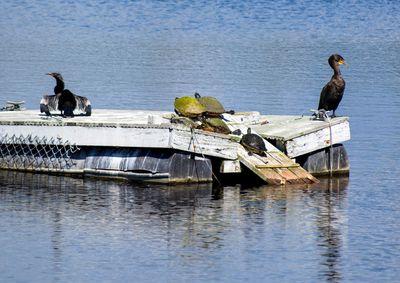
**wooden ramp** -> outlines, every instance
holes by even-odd
[[[242,133],[246,132],[248,127],[252,128],[252,133],[260,136],[264,138],[264,142],[267,149],[266,156],[262,156],[255,154],[249,155],[248,151],[240,144],[238,144],[237,154],[240,162],[269,184],[274,185],[297,184],[305,184],[318,183],[319,181],[308,172],[273,145],[265,139],[263,135],[259,134],[255,127],[256,125],[260,125],[260,116],[256,112],[240,117],[236,117],[225,113],[223,117],[232,130],[240,129]]]
[[[238,157],[241,163],[251,170],[263,180],[269,184],[274,185],[297,184],[307,184],[316,183],[319,181],[298,164],[293,161],[280,151],[270,151],[266,152],[266,157],[255,154],[250,155],[243,146],[238,146]]]

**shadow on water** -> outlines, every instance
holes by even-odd
[[[182,264],[192,264],[201,260],[210,253],[223,249],[232,235],[243,234],[246,240],[238,245],[250,245],[249,251],[256,249],[261,256],[280,245],[281,237],[274,236],[284,223],[291,223],[284,233],[293,236],[296,240],[287,242],[284,249],[291,248],[296,249],[299,238],[308,239],[311,250],[315,250],[318,255],[314,260],[319,262],[318,276],[325,281],[336,282],[341,280],[341,259],[347,215],[346,206],[348,178],[322,179],[320,183],[312,187],[308,186],[283,187],[234,185],[221,187],[210,184],[181,185],[177,186],[143,185],[95,179],[84,179],[41,174],[22,173],[10,171],[0,171],[0,205],[3,209],[18,211],[34,215],[40,215],[36,221],[40,223],[44,219],[49,219],[50,246],[53,251],[51,261],[55,277],[61,274],[70,252],[64,247],[76,244],[74,239],[67,236],[77,234],[85,242],[85,237],[104,238],[104,242],[120,240],[121,249],[126,249],[126,241],[133,240],[137,242],[156,241],[163,239],[164,246],[158,249],[174,250]],[[251,254],[243,255],[235,254],[235,256],[251,257]],[[274,247],[265,243],[275,243]]]

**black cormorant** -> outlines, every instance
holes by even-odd
[[[65,117],[74,117],[73,111],[77,108],[85,112],[86,116],[91,116],[91,105],[89,100],[85,97],[76,95],[67,89],[63,88],[65,87],[63,78],[60,73],[48,73],[45,75],[49,75],[55,78],[56,82],[56,85],[54,89],[54,95],[44,95],[40,103],[40,109],[42,113],[46,113],[46,115],[50,116],[50,110],[55,110],[57,109],[61,111],[61,115]]]
[[[345,82],[341,75],[340,68],[339,70],[339,65],[346,64],[345,60],[341,55],[337,54],[332,54],[328,60],[329,64],[334,71],[334,73],[331,79],[323,88],[320,95],[318,110],[333,111],[332,117],[335,117],[335,112],[343,96],[345,88]]]

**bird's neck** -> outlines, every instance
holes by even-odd
[[[54,89],[55,94],[61,93],[64,89],[65,86],[63,81],[58,79],[56,79],[56,85]]]
[[[339,66],[340,65],[334,65],[333,68],[334,72],[334,76],[337,77],[341,76],[341,72]]]

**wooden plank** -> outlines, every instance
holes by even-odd
[[[296,163],[294,164],[276,164],[272,165],[268,164],[260,165],[256,165],[256,168],[261,168],[259,169],[266,168],[296,168],[300,166],[300,165]]]
[[[44,114],[39,113],[39,110],[11,111],[0,111],[0,125],[11,125],[19,123],[25,123],[28,125],[44,125],[75,126],[99,126],[118,127],[123,125],[127,126],[132,125],[132,126],[143,125],[154,125],[169,124],[170,120],[171,112],[161,111],[127,110],[101,109],[94,109],[92,115],[93,116],[80,116],[78,115],[73,118],[62,118],[57,111],[55,115],[49,117]]]
[[[237,148],[239,144],[235,141],[230,140],[229,136],[219,134],[211,133],[199,130],[175,129],[171,130],[171,135],[169,143],[169,147],[172,148],[196,153],[206,155],[218,157],[231,160],[237,159]]]
[[[310,116],[267,115],[261,117],[266,119],[269,122],[263,125],[259,124],[252,127],[256,131],[262,136],[266,138],[277,139],[290,140],[294,138],[308,134],[328,127],[329,123],[325,121],[312,119],[314,118]],[[348,117],[336,117],[329,120],[332,126],[343,123],[348,122]]]
[[[268,165],[270,165],[274,167],[274,171],[281,175],[286,181],[286,182],[290,184],[293,183],[303,183],[301,178],[291,172],[288,168],[296,164],[291,160],[289,159],[285,160],[281,160],[277,157],[282,153],[279,151],[269,151],[271,152],[267,152],[268,160]]]
[[[222,160],[220,167],[220,173],[241,173],[241,168],[240,161],[238,160]]]
[[[258,169],[257,170],[256,165],[261,165],[266,164],[255,155],[249,155],[247,151],[245,150],[243,146],[239,146],[238,149],[238,157],[241,163],[251,170],[252,171],[263,180],[270,184],[275,185],[284,185],[286,182],[286,180],[282,178],[282,176],[274,171],[274,169],[267,168],[263,169]]]
[[[315,183],[319,181],[308,172],[301,167],[299,166],[290,166],[286,169],[292,173],[292,179],[297,179],[301,180],[305,183]],[[277,163],[284,164],[297,164],[294,161],[280,151],[278,151],[273,155],[273,159],[275,159]]]
[[[251,170],[262,179],[268,183],[275,185],[296,184],[300,184],[316,182],[318,181],[313,177],[306,171],[295,163],[289,158],[281,160],[278,156],[283,153],[277,151],[267,152],[266,157],[261,157],[255,154],[249,155],[247,151],[241,146],[238,149],[238,155],[240,162]],[[291,171],[295,167],[296,172]]]
[[[71,144],[75,144],[79,146],[99,146],[122,147],[138,147],[161,148],[168,148],[170,132],[168,128],[137,127],[133,128],[107,127],[94,127],[70,126],[66,127],[48,126],[18,126],[0,125],[0,136],[3,137],[6,135],[9,137],[13,136],[34,137],[46,137],[49,141],[52,137],[54,140],[61,139],[67,141]]]
[[[329,126],[326,128],[286,141],[286,151],[288,156],[293,158],[302,155],[321,149],[331,146],[331,138],[332,140],[332,144],[336,144],[341,143],[345,141],[350,140],[350,131],[349,122],[347,121],[339,124],[333,125],[330,131]]]
[[[257,132],[263,137],[269,140],[277,140],[285,150],[288,156],[292,158],[312,152],[330,146],[332,136],[332,144],[342,143],[350,139],[350,129],[348,117],[337,117],[330,120],[330,122],[318,120],[315,120],[310,117],[269,115],[261,117],[268,119],[268,123],[263,125],[251,125],[252,129]]]

